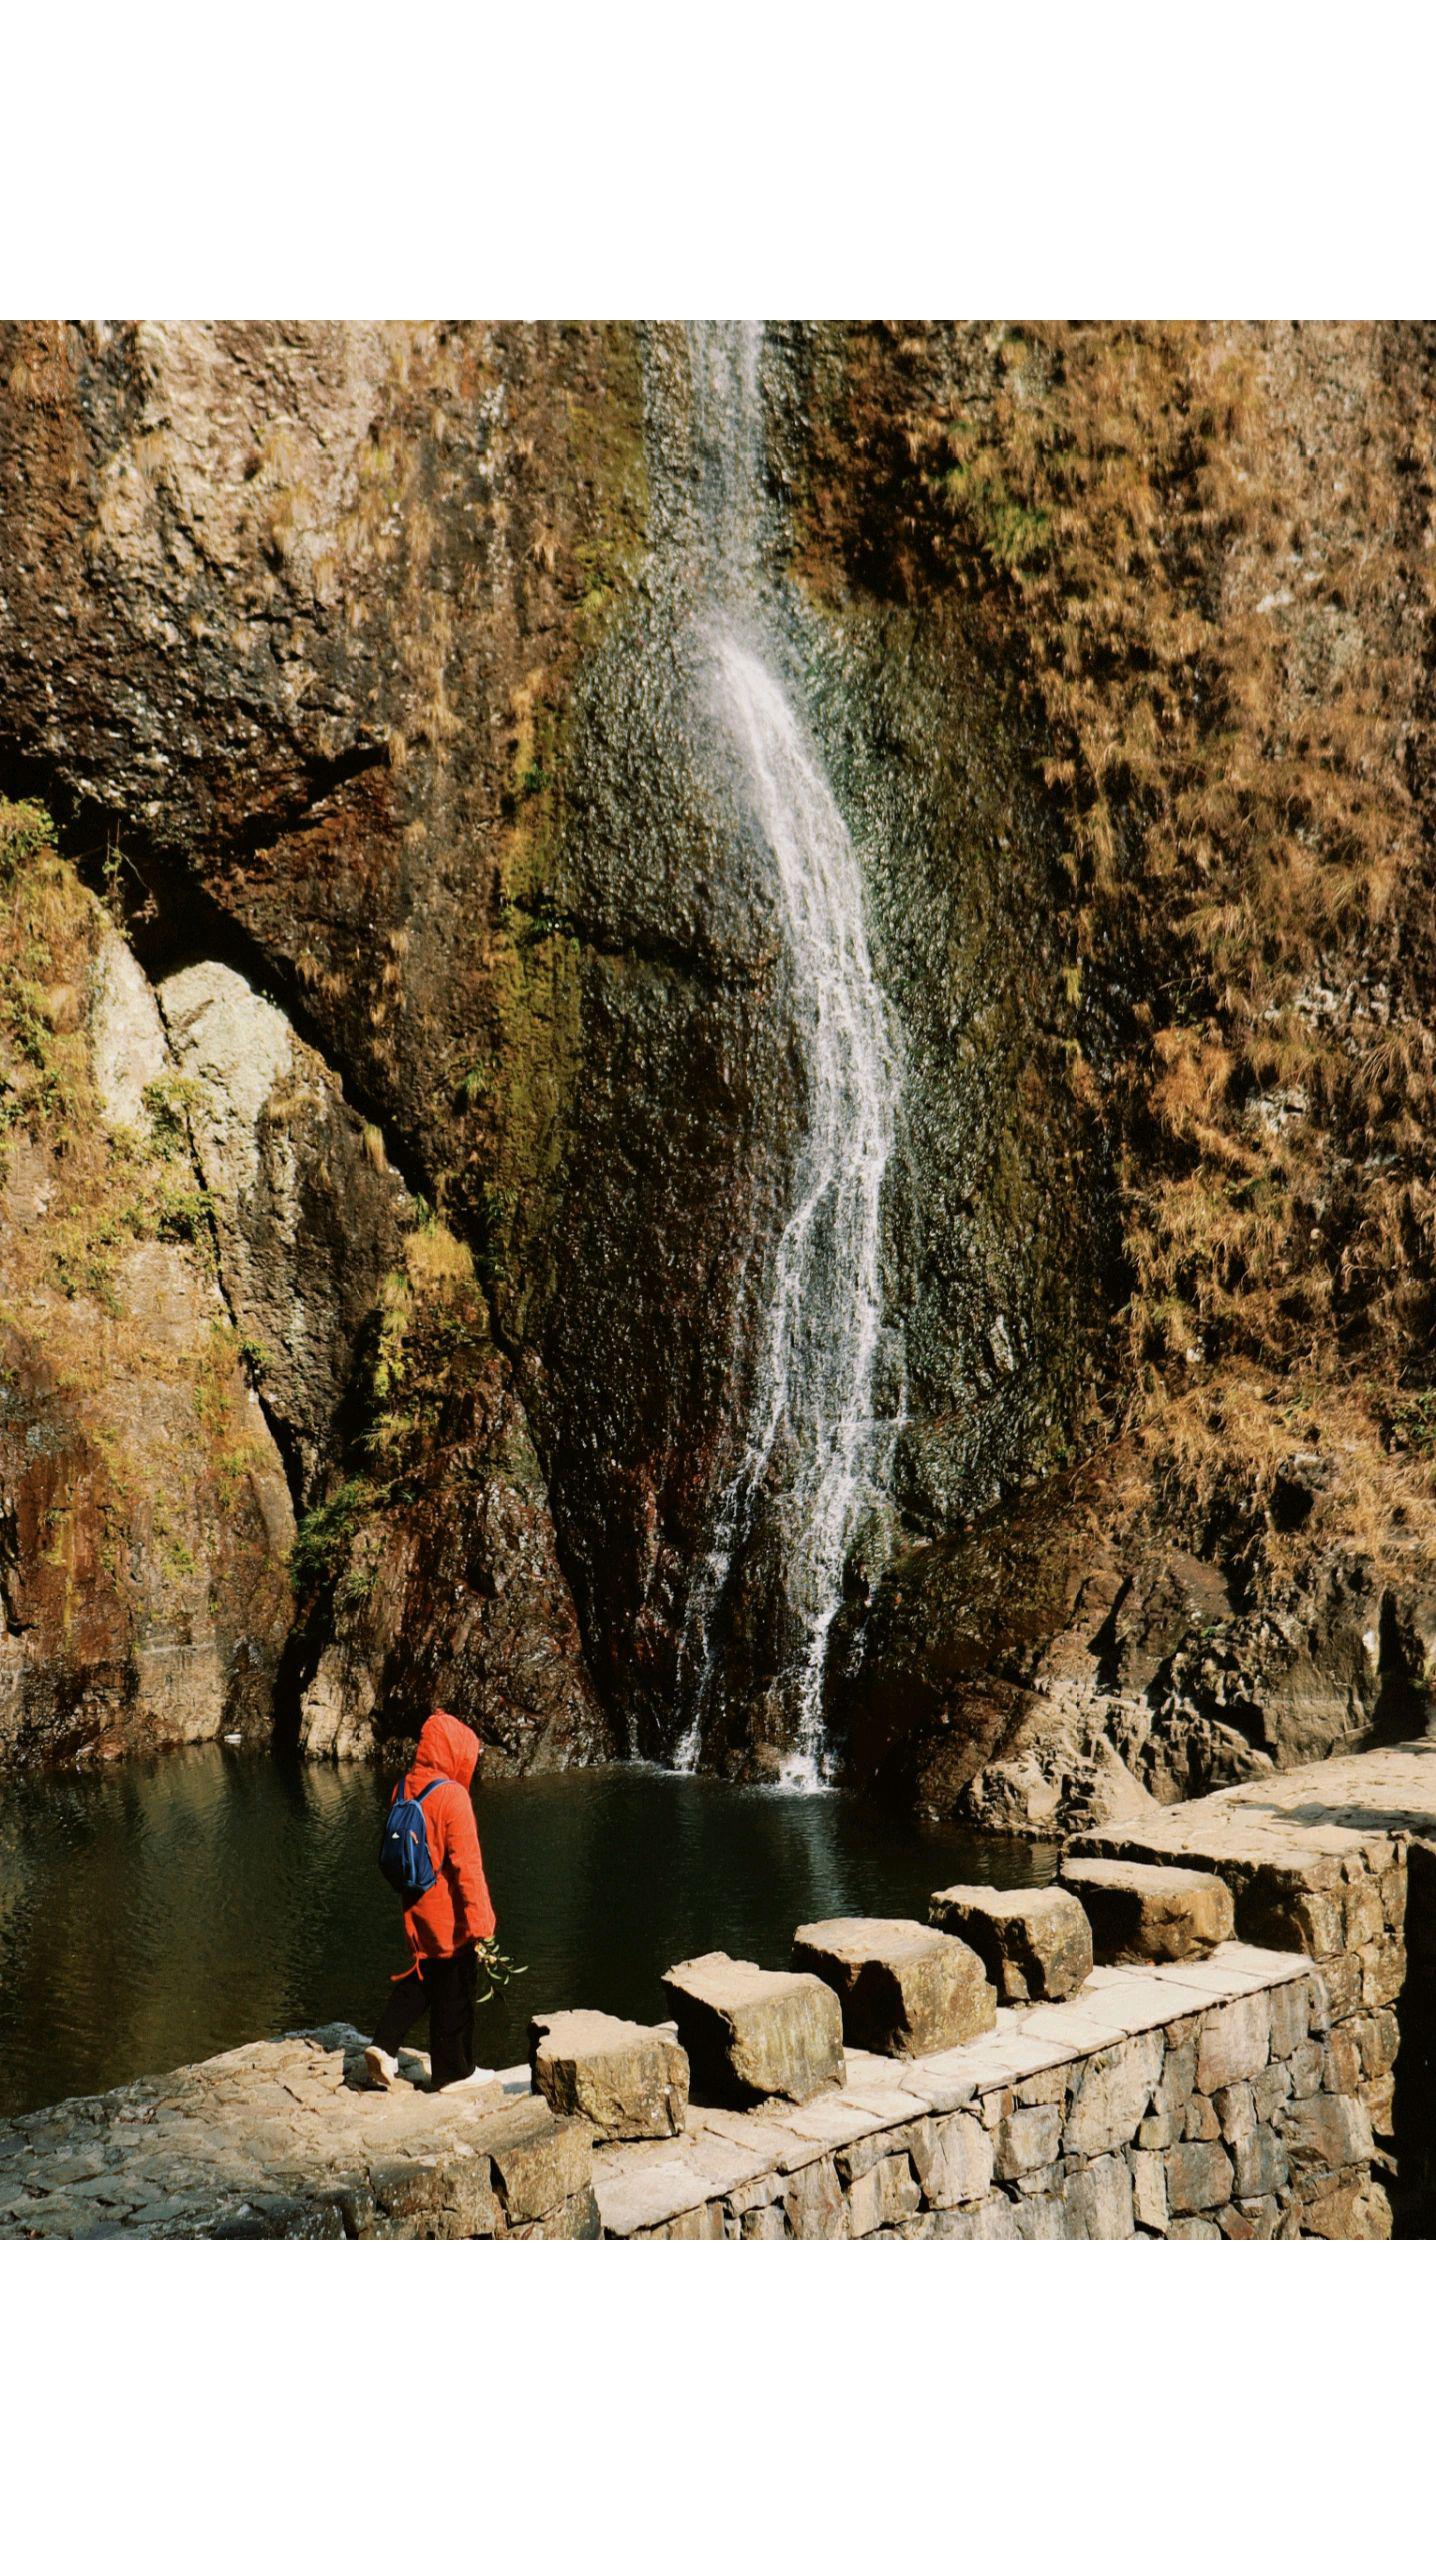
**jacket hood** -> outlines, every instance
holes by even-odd
[[[479,1738],[472,1729],[447,1713],[435,1712],[427,1718],[421,1729],[414,1767],[416,1777],[421,1770],[430,1770],[467,1788],[471,1785],[480,1750]]]

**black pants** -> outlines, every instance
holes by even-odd
[[[424,1958],[419,1969],[394,1982],[373,2042],[392,2055],[427,2009],[430,2020],[431,2084],[435,2089],[468,2077],[474,2067],[474,2035],[478,1961],[472,1945],[447,1958]]]

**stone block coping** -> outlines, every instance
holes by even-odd
[[[765,2190],[826,2155],[1019,2084],[1159,2026],[1313,1973],[1311,1959],[1231,1942],[1203,1961],[1149,1968],[1097,1967],[1080,1993],[1069,2001],[1004,2011],[995,2029],[947,2052],[914,2060],[846,2050],[847,2084],[798,2106],[775,2100],[739,2113],[712,2106],[690,2106],[687,2132],[664,2143],[602,2146],[594,2154],[593,2182],[605,2233],[626,2238],[729,2197],[742,2209],[765,2202]]]

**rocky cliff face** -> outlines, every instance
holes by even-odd
[[[54,853],[38,811],[0,809],[0,866],[7,901],[0,942],[6,1072],[0,1375],[0,1573],[0,1759],[13,1764],[238,1730],[252,1738],[268,1734],[290,1603],[285,1562],[294,1531],[289,1489],[219,1282],[205,1195],[196,1176],[177,1099],[179,1088],[155,995],[101,908]]]
[[[766,848],[696,717],[689,601],[675,543],[699,470],[682,334],[622,328],[215,327],[5,330],[0,395],[0,786],[58,820],[59,853],[12,829],[14,897],[63,896],[85,967],[61,954],[7,1003],[6,1305],[20,1341],[5,1463],[22,1756],[282,1718],[313,1750],[366,1751],[454,1704],[519,1764],[672,1747],[686,1601],[737,1446],[754,1240],[771,1227],[802,1102]],[[1422,1721],[1435,1527],[1427,1451],[1427,692],[1430,347],[1413,331],[774,329],[760,371],[774,597],[795,689],[863,866],[875,965],[903,1052],[903,1115],[885,1194],[883,1412],[896,1426],[887,1513],[855,1554],[831,1665],[830,1726],[859,1782],[1023,1827],[1049,1826],[1139,1786],[1170,1794]],[[186,1491],[184,1618],[210,1685],[154,1705],[157,1603],[56,1552],[31,1441],[47,1395],[78,1517],[108,1503],[142,1581],[165,1551],[146,1508],[172,1473]],[[224,1372],[218,1402],[247,1456],[206,1460],[138,1383],[188,1327]],[[776,1746],[742,1686],[766,1636],[739,1617],[708,1747],[721,1766],[760,1768]],[[107,1420],[78,1365],[51,1376],[70,1327],[105,1336]],[[128,1126],[144,1234],[105,1236]],[[53,1051],[69,1043],[75,1099],[56,1101]],[[162,1204],[176,1162],[193,1197],[186,1221]]]
[[[587,1673],[532,1444],[467,1246],[451,1241],[432,1204],[447,1194],[487,1273],[498,1258],[500,1130],[532,1167],[556,1070],[545,1010],[550,955],[531,942],[523,815],[535,720],[583,609],[601,620],[612,574],[633,539],[632,351],[587,332],[142,328],[10,332],[0,442],[6,779],[63,813],[66,860],[121,923],[138,976],[157,993],[167,1065],[229,1314],[302,1519],[279,1708],[318,1748],[370,1748],[412,1704],[406,1682],[439,1646],[445,1699],[476,1715],[501,1751],[589,1756],[611,1737]],[[349,1552],[377,1503],[394,1526],[360,1567]],[[429,1444],[451,1400],[456,1465],[447,1472]],[[353,1621],[367,1610],[388,1628],[354,1655]],[[401,1347],[418,1334],[425,1367],[415,1376]]]
[[[1419,1731],[1429,1711],[1431,1174],[1428,896],[1430,854],[1431,338],[1418,330],[1266,327],[861,332],[817,345],[795,475],[810,529],[806,571],[822,592],[888,592],[941,629],[974,628],[1011,675],[1035,729],[1047,814],[1060,830],[1063,887],[1051,920],[1062,984],[1047,994],[1093,1165],[1110,1171],[1113,1253],[1090,1375],[1097,1409],[1080,1418],[1069,1462],[1033,1493],[1016,1487],[959,1541],[939,1531],[900,1559],[841,1681],[856,1767],[870,1779],[1020,1830],[1080,1820],[1143,1787],[1164,1798],[1323,1753],[1378,1730]]]

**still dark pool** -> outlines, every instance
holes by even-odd
[[[342,2018],[369,2028],[405,1955],[395,1899],[376,1870],[377,1835],[387,1785],[370,1769],[278,1763],[213,1746],[124,1767],[26,1782],[0,1795],[0,2116],[188,2062],[276,2030]],[[949,1882],[1047,1880],[1056,1855],[950,1828],[904,1824],[840,1793],[797,1795],[629,1767],[483,1785],[475,1803],[502,1945],[528,1969],[506,1998],[479,2010],[479,2059],[492,2064],[524,2059],[530,2012],[581,2004],[653,2021],[666,2013],[660,1974],[669,1963],[710,1950],[781,1964],[800,1922],[855,1913],[924,1916],[930,1891]]]

